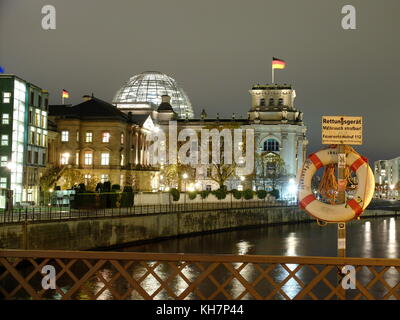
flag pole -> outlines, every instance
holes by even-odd
[[[272,70],[272,84],[276,83],[275,82],[274,79],[275,81],[274,76],[274,69],[272,65],[271,64]]]

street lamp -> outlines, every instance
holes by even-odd
[[[186,192],[187,194],[186,185],[186,179],[188,178],[188,174],[187,173],[183,173],[182,177],[184,181],[184,189],[185,193],[184,200],[184,204],[186,204]]]

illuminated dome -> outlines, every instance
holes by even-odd
[[[187,114],[188,118],[194,118],[193,108],[190,101],[183,89],[179,87],[174,79],[167,75],[157,71],[148,71],[131,77],[123,87],[119,89],[112,102],[120,109],[140,110],[147,109],[152,109],[156,110],[161,101],[162,95],[168,95],[172,98],[170,102],[174,110],[180,118],[185,118]]]

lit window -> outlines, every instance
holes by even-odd
[[[84,164],[87,165],[92,165],[93,161],[93,156],[92,152],[86,152],[84,155]]]
[[[86,136],[85,140],[87,143],[91,143],[93,138],[93,133],[91,132],[86,132]]]
[[[1,156],[0,162],[0,166],[3,167],[7,166],[8,162],[8,157],[6,156]]]
[[[70,154],[68,153],[63,153],[62,152],[61,157],[60,163],[63,165],[67,165],[69,161]]]
[[[124,166],[124,154],[121,154],[120,163],[121,166]]]
[[[8,125],[9,123],[9,114],[5,113],[2,115],[2,124],[4,125]]]
[[[108,181],[108,174],[101,174],[101,183],[103,183],[107,181]]]
[[[279,151],[279,142],[277,140],[273,139],[269,139],[264,142],[264,151]]]
[[[76,166],[77,165],[79,165],[79,152],[76,152],[75,159]]]
[[[69,140],[69,131],[61,131],[61,141],[64,142],[68,142]]]
[[[101,165],[109,165],[110,154],[108,153],[101,153]]]
[[[3,92],[3,103],[10,103],[11,99],[11,93],[9,92]]]
[[[103,132],[102,135],[102,142],[105,143],[109,143],[110,139],[110,133],[108,132]]]
[[[4,146],[8,146],[8,142],[9,138],[8,140],[8,135],[2,135],[1,138],[1,145]]]
[[[120,138],[120,143],[123,144],[124,144],[124,135],[122,132]]]
[[[76,141],[79,142],[79,130],[77,130],[76,133]]]
[[[5,177],[0,177],[0,188],[2,188],[6,189],[7,187],[7,178]]]
[[[86,185],[90,182],[91,178],[91,175],[90,174],[86,174],[84,175],[85,185]]]
[[[120,186],[122,187],[124,184],[124,175],[120,175]]]

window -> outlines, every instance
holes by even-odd
[[[64,142],[68,142],[69,140],[69,131],[63,130],[65,131],[61,131],[61,141]]]
[[[91,175],[90,174],[86,174],[84,175],[85,185],[88,185],[91,179]]]
[[[2,167],[6,167],[8,163],[8,157],[6,156],[1,156],[0,161],[0,166]]]
[[[101,165],[109,165],[110,155],[109,153],[101,153]]]
[[[67,165],[69,161],[70,154],[68,153],[63,153],[62,152],[61,157],[60,163],[63,165]]]
[[[46,153],[43,153],[42,158],[42,165],[45,165],[46,163]]]
[[[36,111],[35,116],[35,125],[38,127],[40,127],[40,115],[38,111]]]
[[[4,125],[8,125],[9,123],[9,114],[5,113],[2,115],[2,124]]]
[[[1,135],[1,146],[8,146],[8,135]]]
[[[93,161],[93,156],[92,152],[86,152],[84,155],[84,164],[87,165],[92,165]]]
[[[277,140],[273,139],[269,139],[264,142],[264,151],[279,151],[279,142]]]
[[[89,131],[87,132],[86,133],[85,142],[90,143],[92,142],[93,137],[93,133]]]
[[[120,175],[120,182],[119,183],[121,187],[124,185],[124,175]]]
[[[101,174],[101,183],[103,183],[107,181],[108,181],[108,174]]]
[[[123,166],[124,166],[124,154],[121,154],[120,161],[120,165]]]
[[[0,177],[0,188],[2,188],[6,189],[7,187],[7,178],[5,177]]]
[[[76,141],[79,142],[79,130],[77,130],[76,133]]]
[[[39,164],[39,152],[35,152],[34,155],[34,162],[35,164]]]
[[[79,152],[76,152],[75,158],[75,162],[78,167],[79,164],[79,156],[80,156]]]
[[[28,150],[27,157],[27,162],[30,163],[32,162],[32,151]]]
[[[103,132],[102,135],[102,142],[105,143],[109,143],[110,141],[110,133],[108,132]]]
[[[269,99],[269,104],[270,106],[274,105],[274,99],[272,98]]]
[[[11,93],[9,92],[3,92],[3,103],[10,103],[11,99]]]
[[[265,99],[263,98],[261,99],[260,100],[260,106],[265,106]]]
[[[121,133],[120,138],[120,143],[123,144],[124,144],[124,133]]]
[[[281,98],[279,98],[278,103],[279,106],[283,105],[283,99]]]
[[[38,103],[38,105],[41,109],[42,105],[42,98],[39,94],[38,100],[39,98]]]
[[[32,107],[34,104],[34,92],[31,92],[30,95],[30,100]]]

